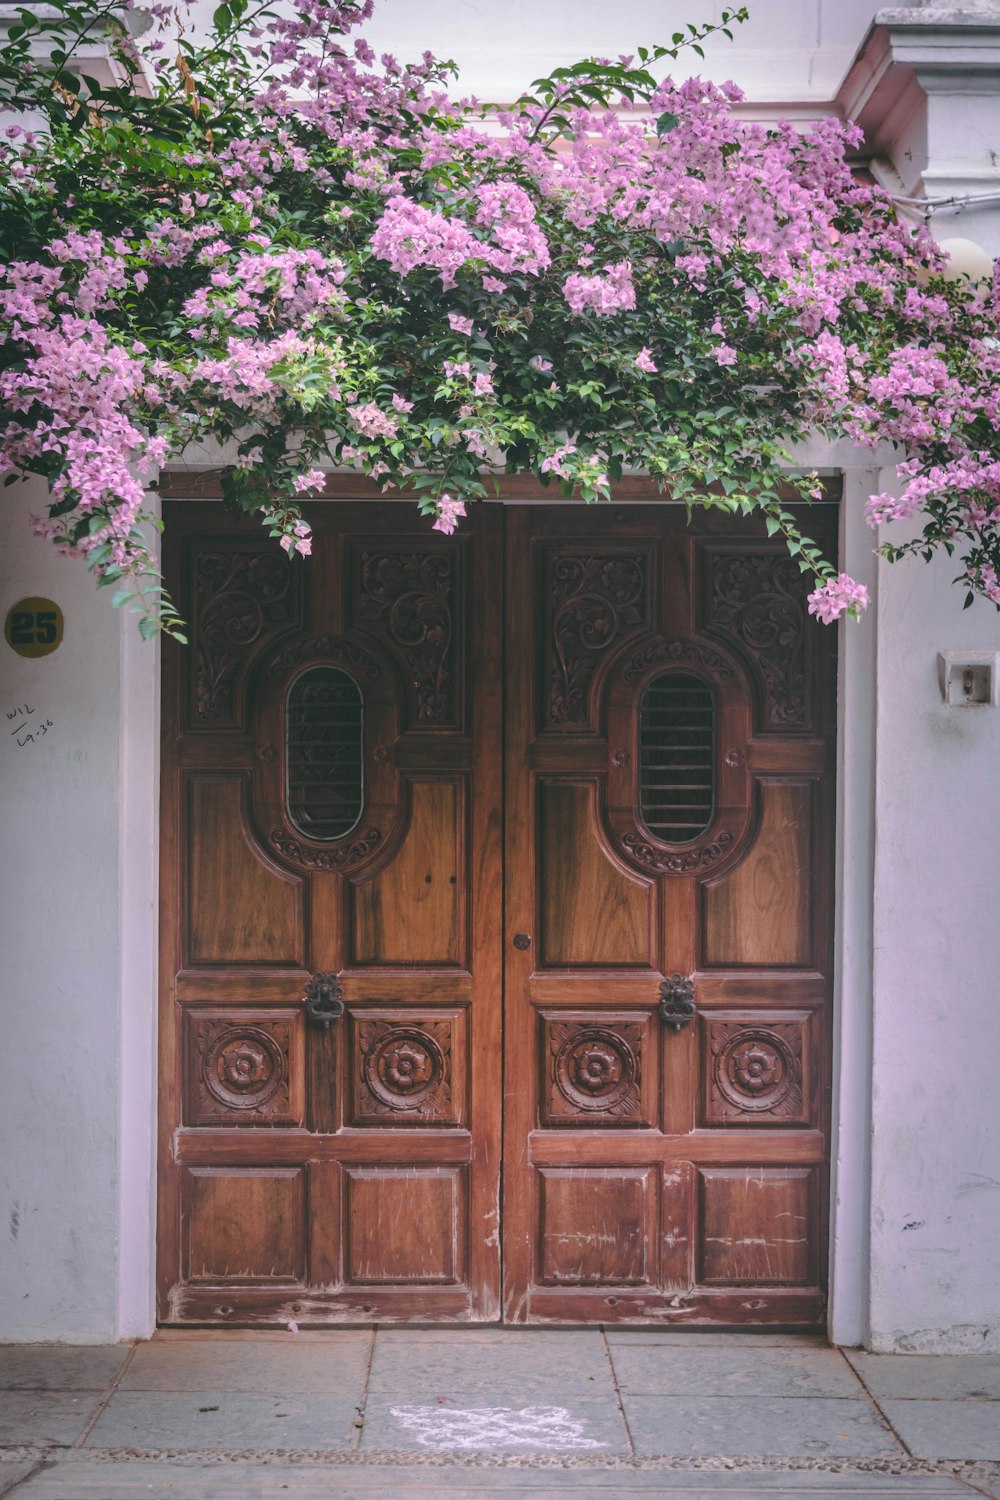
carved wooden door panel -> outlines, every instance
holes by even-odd
[[[751,526],[707,515],[688,529],[683,510],[652,507],[525,508],[507,515],[508,597],[519,601],[507,619],[504,1279],[505,1319],[815,1324],[823,1315],[829,1103],[834,636],[806,618],[804,580],[783,549]],[[830,546],[829,506],[818,506],[807,520]]]
[[[162,901],[160,1316],[166,1322],[236,1323],[499,1316],[501,763],[499,511],[480,506],[460,536],[441,538],[408,505],[317,506],[313,557],[290,565],[251,521],[242,526],[210,506],[174,504],[169,520],[168,575],[193,630],[188,650],[165,646]]]

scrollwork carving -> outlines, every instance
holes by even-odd
[[[279,652],[271,661],[269,671],[272,678],[281,678],[302,661],[321,659],[341,661],[351,667],[359,674],[370,680],[378,678],[382,669],[366,650],[353,643],[333,636],[299,638]]]
[[[765,553],[745,555],[716,555],[712,562],[710,617],[712,625],[741,645],[758,667],[764,687],[764,721],[774,728],[800,728],[807,724],[804,632],[806,617],[806,582],[793,559],[777,554]]]
[[[195,560],[195,586],[197,617],[197,658],[194,674],[194,707],[197,718],[205,723],[224,724],[236,721],[232,693],[242,663],[249,650],[259,639],[293,621],[292,574],[285,557],[274,552],[240,552],[226,553],[199,551]]]
[[[699,641],[676,639],[656,642],[635,653],[628,662],[623,674],[626,681],[635,682],[644,676],[650,668],[657,665],[678,663],[699,665],[718,678],[724,680],[732,679],[734,674],[730,666],[719,653]]]
[[[316,849],[290,836],[282,829],[272,830],[269,839],[270,845],[289,862],[307,871],[343,872],[352,868],[367,858],[383,839],[380,830],[374,827],[370,827],[348,842],[331,848]]]
[[[729,853],[734,844],[734,836],[727,831],[722,831],[711,841],[688,849],[672,850],[652,845],[637,832],[628,831],[618,836],[619,847],[626,856],[645,868],[660,873],[679,875],[694,874],[710,867]]]
[[[419,723],[438,724],[453,722],[455,714],[454,689],[454,592],[456,564],[455,554],[436,550],[376,554],[365,552],[361,557],[358,623],[383,629],[399,654],[415,696],[416,717]]]
[[[621,638],[647,622],[648,609],[647,558],[643,555],[584,556],[557,554],[549,557],[546,589],[551,619],[550,645],[553,654],[547,715],[552,726],[569,727],[586,723],[588,689],[601,658]]]

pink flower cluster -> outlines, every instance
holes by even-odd
[[[312,547],[311,528],[304,520],[299,519],[293,522],[291,530],[284,533],[279,539],[281,547],[291,556],[297,554],[304,556],[310,555]]]
[[[228,267],[219,264],[210,274],[209,283],[187,299],[183,311],[192,322],[210,318],[222,325],[247,329],[273,326],[276,312],[285,323],[308,329],[321,316],[343,304],[344,267],[339,259],[327,257],[317,250],[277,249],[268,246],[239,252]]]
[[[869,602],[868,588],[854,580],[847,573],[840,573],[836,578],[832,578],[808,594],[808,610],[825,624],[832,623],[846,613],[855,614],[866,608]]]
[[[482,247],[464,224],[401,196],[397,196],[390,200],[372,236],[371,243],[373,254],[387,261],[397,274],[404,277],[417,267],[428,267],[437,271],[445,289],[455,286],[457,273],[466,262],[481,254]]]
[[[566,466],[566,460],[577,451],[576,446],[571,443],[566,443],[557,449],[540,463],[540,473],[545,474],[551,473],[560,478],[567,479],[572,478],[572,470]]]
[[[375,403],[368,403],[350,408],[349,419],[352,424],[362,436],[370,438],[379,438],[389,441],[396,437],[398,430],[398,420],[386,413]]]
[[[447,494],[442,494],[438,502],[436,518],[431,528],[448,535],[452,534],[456,528],[458,518],[465,517],[466,513],[465,505],[462,500],[453,498]]]
[[[606,267],[605,272],[590,276],[583,276],[577,273],[571,274],[563,284],[563,293],[570,308],[576,315],[590,310],[601,316],[634,309],[636,305],[636,295],[632,277],[632,269],[628,260]]]
[[[410,68],[347,36],[372,10],[372,0],[297,0],[294,9],[251,17],[249,54],[264,81],[250,83],[222,143],[206,144],[200,123],[178,149],[168,183],[156,165],[133,196],[112,194],[112,167],[86,157],[121,221],[103,233],[71,196],[52,210],[52,175],[44,137],[0,146],[0,169],[52,213],[47,245],[0,271],[0,336],[14,347],[0,386],[8,413],[0,471],[47,474],[62,515],[46,525],[81,551],[110,541],[114,560],[127,562],[142,501],[141,474],[191,439],[240,437],[234,482],[256,497],[289,555],[308,553],[311,541],[296,498],[320,489],[331,453],[392,484],[447,457],[450,490],[436,505],[434,528],[449,534],[465,511],[459,488],[503,448],[590,496],[607,490],[609,455],[664,476],[678,463],[695,486],[727,464],[710,435],[680,444],[650,382],[669,347],[674,407],[738,370],[746,447],[776,469],[784,438],[815,422],[873,448],[887,441],[902,448],[898,492],[872,495],[866,511],[873,526],[923,512],[936,542],[969,546],[962,562],[975,589],[995,599],[1000,558],[1000,269],[978,302],[920,279],[943,264],[927,233],[904,224],[881,193],[851,175],[856,128],[827,118],[806,129],[767,126],[734,115],[735,85],[664,80],[642,111],[565,102],[558,136],[541,98],[482,120],[473,103],[447,98],[447,69],[428,54]],[[808,607],[824,622],[864,608],[866,591],[843,573],[814,589]],[[665,333],[664,308],[687,320],[677,362]],[[589,100],[585,72],[558,87]],[[175,99],[188,113],[197,100],[184,85]],[[75,541],[81,517],[93,518],[94,531]],[[156,328],[147,350],[131,330]],[[661,136],[652,125],[660,113],[674,118]]]

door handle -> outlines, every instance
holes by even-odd
[[[343,1015],[345,1007],[339,974],[316,972],[306,985],[304,998],[307,1018],[310,1022],[321,1027],[324,1031],[328,1031],[332,1023]]]
[[[531,937],[528,933],[519,932],[513,936],[513,945],[520,951],[525,951],[531,946]]]
[[[678,1031],[691,1022],[697,1011],[694,994],[694,981],[692,976],[684,976],[676,971],[660,984],[660,1012],[663,1022],[674,1031]]]

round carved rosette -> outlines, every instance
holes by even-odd
[[[589,1027],[573,1034],[559,1048],[554,1061],[554,1079],[559,1091],[568,1102],[581,1110],[606,1112],[615,1108],[634,1085],[638,1076],[638,1063],[635,1052],[624,1038],[609,1030],[597,1027]]]
[[[218,1102],[230,1109],[247,1110],[258,1109],[274,1096],[285,1078],[285,1059],[281,1048],[273,1036],[261,1029],[248,1027],[224,1032],[211,1043],[205,1055],[204,1079],[206,1087]]]
[[[395,1030],[378,1042],[366,1056],[364,1066],[366,1082],[372,1093],[386,1106],[395,1110],[411,1110],[423,1103],[436,1091],[444,1078],[445,1060],[438,1043],[427,1033],[416,1030]]]
[[[719,1089],[726,1099],[743,1111],[771,1111],[784,1099],[795,1081],[795,1059],[785,1042],[774,1033],[739,1031],[715,1058],[715,1077]]]

